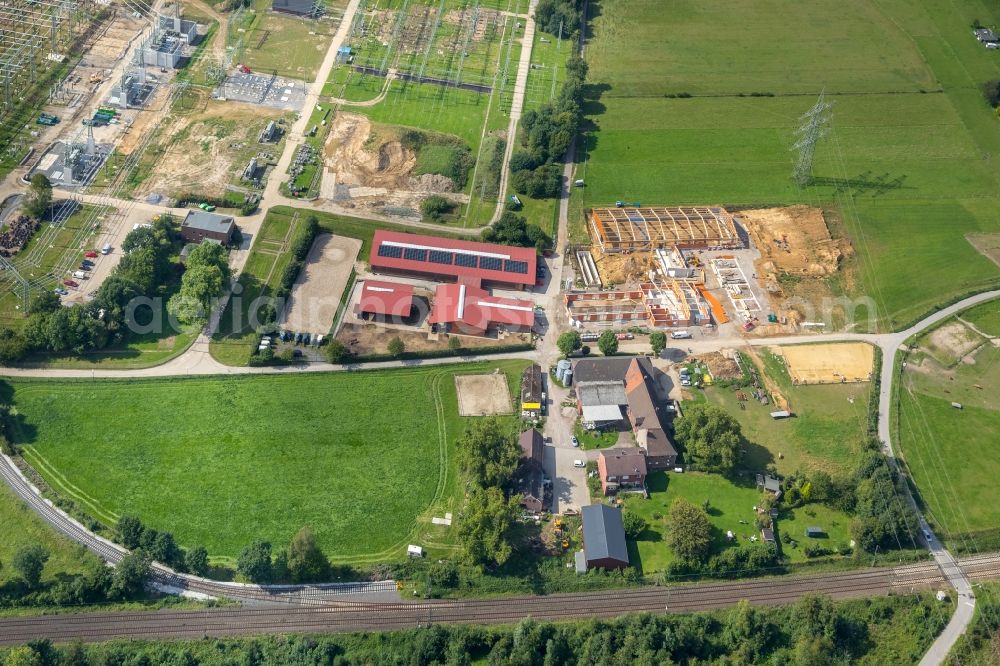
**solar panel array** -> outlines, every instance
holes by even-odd
[[[390,258],[402,258],[402,248],[400,247],[383,244],[381,244],[378,250],[378,256]]]
[[[378,248],[377,255],[381,257],[403,259],[445,265],[454,265],[465,268],[478,269],[527,275],[529,268],[529,262],[510,259],[505,260],[498,257],[490,257],[464,253],[460,251],[403,247],[381,243]]]

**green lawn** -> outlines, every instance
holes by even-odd
[[[253,28],[244,35],[245,51],[244,62],[253,69],[265,74],[275,71],[282,76],[310,82],[315,78],[332,38],[332,33],[327,23],[286,16],[266,11],[261,13]]]
[[[670,204],[771,205],[777,203],[805,203],[837,209],[853,242],[860,276],[852,292],[875,299],[881,328],[900,328],[941,303],[1000,282],[1000,270],[965,241],[965,233],[1000,231],[998,185],[1000,181],[1000,121],[982,100],[979,85],[1000,75],[1000,59],[973,39],[969,26],[974,18],[995,23],[1000,13],[977,2],[875,0],[822,0],[804,5],[781,0],[737,5],[719,0],[679,0],[666,9],[651,0],[603,0],[593,21],[595,38],[588,46],[590,97],[587,110],[591,128],[578,172],[588,186],[574,195],[573,238],[582,237],[580,208],[623,200]],[[791,181],[793,129],[823,89],[834,103],[832,133],[817,148],[814,185],[800,191]],[[722,24],[741,26],[739,39],[710,39]],[[688,99],[663,97],[684,92],[695,96]]]
[[[1000,505],[997,501],[996,480],[1000,474],[1000,460],[994,451],[1000,438],[1000,406],[995,398],[1000,388],[1000,349],[986,342],[975,355],[974,363],[958,363],[952,367],[943,367],[925,350],[926,337],[917,342],[919,350],[909,355],[901,380],[893,423],[903,458],[916,486],[930,521],[951,546],[963,551],[972,551],[996,546],[1000,539]],[[951,402],[962,403],[961,411],[952,407]]]
[[[645,574],[664,570],[674,558],[665,542],[666,521],[671,503],[678,497],[683,497],[700,507],[707,499],[710,503],[709,518],[713,528],[713,554],[736,545],[749,543],[749,536],[761,536],[755,526],[755,514],[753,508],[760,501],[761,493],[749,479],[735,482],[718,475],[693,472],[681,474],[655,472],[646,477],[651,499],[632,494],[626,496],[624,509],[643,516],[650,526],[630,548],[630,556],[637,556],[639,565]],[[793,563],[807,560],[803,550],[806,543],[812,541],[828,547],[848,543],[850,518],[846,514],[818,504],[810,504],[798,509],[782,509],[777,522],[777,534],[787,531],[798,543],[795,547],[783,544],[783,554]],[[827,530],[827,538],[808,539],[803,535],[806,526],[819,526]],[[726,531],[732,531],[737,538],[732,543],[726,539]]]
[[[582,449],[586,450],[607,448],[615,445],[620,435],[617,431],[611,432],[598,430],[594,431],[586,430],[577,423],[574,427],[574,434],[577,438]],[[631,435],[625,435],[626,437],[631,439]]]
[[[398,556],[412,542],[450,548],[455,530],[430,526],[431,517],[459,509],[461,498],[454,467],[454,443],[465,421],[458,416],[453,375],[505,369],[512,384],[519,379],[523,361],[372,372],[104,382],[12,381],[13,402],[23,419],[16,432],[26,458],[58,492],[72,498],[95,518],[109,524],[125,513],[135,514],[154,528],[172,531],[183,546],[205,545],[214,558],[231,561],[250,540],[261,537],[283,546],[301,526],[311,525],[325,551],[336,561],[370,562]],[[391,401],[394,395],[407,395],[406,401]]]
[[[870,383],[864,383],[793,386],[780,358],[765,352],[762,356],[768,373],[778,385],[796,417],[777,421],[769,416],[775,405],[763,405],[754,400],[744,401],[745,409],[741,409],[733,389],[714,386],[706,387],[703,392],[709,401],[722,407],[740,422],[744,434],[751,443],[744,459],[747,469],[762,470],[772,463],[781,475],[799,471],[820,470],[849,473],[853,471],[855,454],[860,450],[866,439],[868,402],[870,394]]]
[[[994,300],[989,302],[983,303],[968,310],[963,311],[960,315],[962,319],[971,324],[980,332],[988,336],[1000,336],[1000,301]]]
[[[32,545],[40,545],[49,552],[50,558],[46,564],[43,576],[44,581],[56,581],[60,575],[71,575],[84,572],[85,559],[94,558],[82,547],[56,533],[32,511],[4,484],[0,484],[0,524],[4,525],[4,537],[0,541],[0,560],[4,565],[0,570],[0,586],[17,578],[18,574],[11,565],[12,559],[19,549]]]

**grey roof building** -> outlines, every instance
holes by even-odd
[[[301,16],[314,17],[318,15],[319,11],[319,3],[315,0],[272,0],[272,10],[276,12],[285,13]]]
[[[182,223],[181,230],[181,237],[188,242],[200,242],[207,239],[215,240],[225,245],[230,244],[236,226],[232,217],[199,210],[190,210]]]
[[[585,560],[588,568],[622,568],[628,566],[629,562],[621,509],[601,504],[583,506],[582,514]]]

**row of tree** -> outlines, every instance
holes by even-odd
[[[240,577],[248,581],[261,584],[287,582],[297,583],[320,582],[328,579],[331,571],[330,562],[319,546],[310,527],[303,527],[292,538],[287,548],[274,553],[270,542],[263,540],[255,540],[242,550],[237,561],[237,572]]]
[[[535,110],[526,111],[521,120],[522,134],[521,146],[512,155],[510,163],[512,185],[517,192],[535,198],[550,198],[560,196],[562,187],[562,169],[560,164],[576,135],[582,118],[584,97],[584,83],[588,68],[586,62],[575,54],[568,61],[566,67],[566,78],[555,101]],[[553,4],[572,6],[574,2],[563,0],[557,3],[547,2],[540,4],[536,14],[536,20],[540,11]]]
[[[513,552],[511,534],[517,518],[521,512],[521,497],[513,492],[514,476],[522,455],[513,420],[494,417],[472,421],[458,442],[458,462],[466,478],[468,493],[459,524],[459,536],[467,563],[490,567],[506,564]]]
[[[167,531],[161,531],[145,526],[136,516],[122,515],[116,526],[116,538],[119,543],[134,552],[140,552],[150,560],[157,561],[178,571],[191,573],[201,576],[207,575],[209,571],[209,563],[207,549],[202,546],[184,549],[177,544],[172,533]]]
[[[230,277],[228,262],[228,251],[222,245],[214,243],[201,243],[192,250],[188,256],[178,292],[173,295],[168,302],[168,311],[183,324],[194,326],[202,324],[207,320],[214,300],[223,294],[229,285]]]
[[[31,351],[44,351],[79,354],[122,342],[128,337],[129,316],[134,319],[137,312],[130,306],[138,296],[151,298],[165,295],[175,275],[175,265],[172,258],[178,246],[177,224],[170,215],[162,215],[148,227],[140,227],[127,234],[122,246],[124,257],[96,292],[93,301],[63,308],[57,295],[48,291],[33,294],[28,317],[21,332],[6,328],[0,330],[0,363],[20,360]]]
[[[519,666],[576,664],[639,665],[664,664],[786,664],[790,666],[822,666],[853,663],[914,663],[947,621],[949,607],[920,596],[898,596],[834,604],[828,597],[806,596],[792,606],[756,608],[744,601],[729,610],[696,614],[634,614],[608,620],[554,623],[539,622],[527,617],[514,626],[438,625],[396,632],[315,636],[280,636],[235,638],[181,642],[126,641],[57,647],[41,640],[15,649],[4,657],[4,666],[80,666],[114,664],[286,664],[290,666],[324,664],[380,666],[404,664],[454,666]]]
[[[96,558],[82,551],[83,571],[72,574],[61,572],[51,581],[43,580],[46,565],[51,557],[49,551],[41,545],[31,544],[16,550],[9,564],[18,577],[0,587],[0,608],[57,606],[62,607],[134,599],[141,597],[150,572],[150,560],[143,552],[130,553],[112,571]],[[5,565],[0,561],[0,570]]]

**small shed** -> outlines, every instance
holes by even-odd
[[[810,526],[805,529],[805,536],[815,538],[823,537],[826,534],[823,528],[815,526]]]
[[[786,410],[778,410],[770,413],[771,418],[776,420],[785,419],[791,417],[791,412]]]
[[[774,534],[773,529],[769,528],[763,528],[761,531],[761,538],[764,543],[775,543],[775,538]]]
[[[411,544],[407,546],[407,553],[409,557],[420,558],[424,557],[424,552],[421,546]]]
[[[575,570],[577,574],[585,574],[588,570],[586,558],[585,551],[581,549],[575,553],[574,557],[575,565]]]

